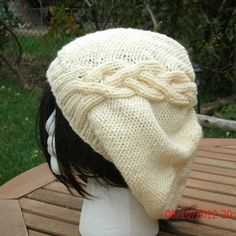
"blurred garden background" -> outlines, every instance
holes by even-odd
[[[196,72],[199,95],[199,105],[196,110],[201,116],[201,123],[204,129],[204,137],[225,138],[236,138],[236,78],[235,74],[236,64],[236,4],[235,0],[146,0],[79,0],[75,1],[71,0],[62,1],[52,0],[13,0],[9,1],[1,0],[0,5],[0,120],[0,185],[22,172],[33,167],[45,162],[36,140],[35,129],[35,121],[40,100],[41,93],[45,83],[45,73],[48,66],[62,46],[74,39],[88,33],[113,27],[131,27],[155,31],[165,34],[175,39],[185,46],[188,51]]]

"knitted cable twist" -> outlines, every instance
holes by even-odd
[[[167,71],[165,72],[156,66],[155,62],[145,62],[127,66],[123,63],[113,63],[104,64],[102,68],[97,68],[90,73],[87,77],[88,78],[92,76],[98,79],[98,83],[91,82],[75,81],[75,87],[72,89],[88,94],[100,94],[105,97],[112,98],[130,97],[136,94],[153,101],[161,101],[165,99],[169,102],[178,105],[196,105],[196,84],[190,80],[182,71]],[[63,88],[67,90],[67,87]]]
[[[165,68],[158,66],[157,62],[153,61],[126,65],[126,63],[117,61],[118,62],[108,62],[97,68],[91,70],[87,75],[83,74],[84,81],[74,79],[70,71],[69,76],[63,75],[65,79],[60,79],[54,84],[57,86],[57,90],[68,95],[63,98],[63,105],[66,106],[72,94],[81,93],[88,95],[95,95],[94,100],[84,105],[81,109],[81,114],[84,114],[80,119],[80,123],[82,123],[86,117],[87,112],[91,110],[95,105],[101,102],[106,98],[127,98],[136,95],[140,96],[149,100],[159,102],[165,100],[174,105],[195,106],[197,102],[196,97],[197,92],[196,83],[191,81],[185,73],[181,71],[166,71]],[[92,80],[93,77],[97,78],[95,82],[86,82]],[[76,75],[77,70],[72,73]],[[66,90],[66,94],[62,92]]]

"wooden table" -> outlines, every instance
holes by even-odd
[[[21,174],[0,187],[0,235],[5,236],[44,236],[48,235],[79,236],[79,222],[82,199],[79,195],[73,196],[62,184],[55,180],[46,163]],[[211,215],[207,214],[206,218],[202,215],[199,224],[183,222],[174,223],[177,228],[183,232],[183,235],[206,236],[236,236],[236,197],[236,139],[202,139],[199,149],[197,157],[194,161],[191,173],[187,181],[184,194],[179,203],[179,206],[186,206],[195,205],[200,209],[210,210]],[[222,213],[225,214],[227,210],[235,216],[228,218],[223,218]],[[166,236],[171,234],[160,232],[159,236]],[[214,219],[209,217],[214,217],[214,210],[217,214]]]

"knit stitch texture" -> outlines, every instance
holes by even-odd
[[[97,152],[101,154],[104,158],[112,162],[120,171],[132,192],[151,217],[157,219],[164,218],[166,210],[175,209],[182,194],[202,133],[202,129],[198,122],[194,108],[196,104],[196,91],[195,75],[185,48],[176,41],[165,35],[149,31],[129,28],[115,28],[88,34],[73,41],[61,49],[47,71],[47,77],[58,105],[74,131]]]

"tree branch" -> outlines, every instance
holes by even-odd
[[[156,32],[160,30],[160,23],[158,23],[154,14],[150,6],[149,1],[150,0],[144,0],[144,4],[146,8],[146,9],[149,13],[151,17],[154,27],[153,26],[153,31]]]
[[[20,71],[12,65],[3,53],[4,52],[0,51],[0,58],[10,69],[11,70],[17,75],[18,81],[24,88],[28,88],[28,87],[23,78],[21,75]]]
[[[211,116],[204,115],[198,114],[197,113],[198,120],[201,125],[207,127],[215,127],[220,128],[231,131],[236,131],[236,121],[223,119],[218,118]]]
[[[201,114],[209,115],[213,115],[214,112],[220,109],[225,106],[230,104],[236,101],[236,95],[232,95],[230,96],[216,100],[216,101],[209,103],[207,107],[201,109]]]
[[[87,0],[85,0],[86,4],[88,5],[91,10],[91,14],[93,19],[94,25],[95,23],[96,30],[100,30],[100,26],[98,22],[98,16],[97,11],[91,3]]]
[[[18,39],[16,35],[4,22],[0,21],[0,25],[1,24],[5,27],[8,32],[10,32],[10,33],[13,37],[17,45],[19,50],[19,54],[17,58],[16,59],[15,63],[13,64],[20,64],[22,56],[22,48]]]
[[[111,8],[110,12],[107,17],[103,28],[104,30],[109,22],[111,16],[115,8],[117,7],[121,4],[122,0],[118,0],[115,5]]]

